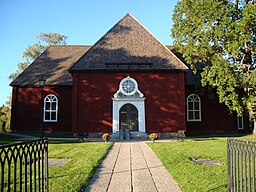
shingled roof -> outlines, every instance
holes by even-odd
[[[46,79],[46,85],[72,85],[72,77],[68,71],[71,66],[90,48],[90,46],[64,45],[55,45],[51,46],[40,56],[22,73],[9,85],[14,86],[34,86],[38,85],[38,79],[43,75]]]
[[[164,45],[159,41],[131,15],[129,13],[123,18],[113,27],[97,42],[92,46],[64,45],[57,45],[51,46],[43,53],[22,73],[9,85],[14,86],[38,86],[38,79],[43,75],[46,79],[46,85],[72,85],[72,77],[69,71],[100,70],[188,70],[187,66],[172,52],[173,47]]]
[[[93,46],[71,67],[71,71],[90,70],[98,70],[96,69],[105,70],[117,69],[120,70],[122,69],[127,70],[142,70],[140,69],[148,70],[157,69],[186,70],[188,69],[186,65],[177,57],[164,45],[159,41],[143,26],[132,16],[128,14],[123,18],[115,25],[97,42]]]

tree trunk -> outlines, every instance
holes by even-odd
[[[253,127],[254,125],[253,130],[253,135],[256,135],[256,120],[254,118],[253,123]]]

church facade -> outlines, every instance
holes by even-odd
[[[11,126],[12,130],[23,131],[21,130],[38,131],[43,126],[44,130],[52,132],[71,132],[75,133],[82,132],[96,134],[105,132],[114,133],[124,130],[128,130],[132,132],[152,133],[153,132],[167,134],[183,130],[187,133],[220,132],[249,131],[248,116],[238,116],[229,113],[226,107],[218,102],[218,96],[209,99],[207,91],[203,94],[195,88],[195,79],[185,64],[177,55],[172,47],[164,45],[158,40],[141,24],[131,15],[127,14],[92,46],[79,46],[73,45],[51,46],[43,53],[18,77],[10,84],[13,88],[12,99],[12,113]],[[37,82],[42,76],[46,80],[45,85],[41,88]]]

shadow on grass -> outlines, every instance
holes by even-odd
[[[192,133],[188,134],[188,137],[194,137],[201,138],[216,137],[239,137],[243,136],[252,135],[252,133],[215,133],[209,134],[205,133],[195,134],[190,134]]]
[[[44,133],[45,137],[49,137],[62,138],[71,138],[73,137],[73,133],[59,132],[46,132]],[[42,134],[42,132],[38,131],[17,131],[12,133],[16,134],[14,133],[27,135],[31,136],[35,136],[40,137]]]
[[[250,133],[236,133],[228,134],[222,133],[224,134],[219,133],[221,134],[210,134],[206,135],[208,134],[202,135],[189,135],[185,138],[190,139],[191,139],[195,141],[199,141],[212,140],[218,140],[218,138],[234,138],[239,137],[254,136]]]
[[[65,144],[70,143],[68,144],[72,143],[79,144],[79,143],[83,143],[84,142],[79,142],[76,140],[48,140],[48,143],[51,144]]]
[[[221,185],[215,188],[209,190],[206,192],[225,192],[229,189],[228,188],[226,184],[222,185]]]

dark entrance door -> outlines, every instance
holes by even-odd
[[[138,131],[138,111],[136,107],[134,105],[130,104],[126,104],[122,106],[119,112],[120,126],[120,130]]]

